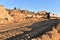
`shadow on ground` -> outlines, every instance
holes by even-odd
[[[33,30],[29,31],[24,31],[24,33],[22,34],[17,35],[13,37],[8,38],[5,40],[31,40],[31,39],[44,34],[45,32],[50,31],[53,27],[57,27],[58,23],[59,25],[60,20],[55,19],[52,19],[48,20],[40,22],[35,23],[29,26],[27,26],[27,28],[31,28]],[[43,30],[42,31],[42,29],[43,29]]]

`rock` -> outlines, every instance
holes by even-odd
[[[37,18],[44,18],[48,15],[45,14],[49,12],[43,11],[39,12],[37,12],[36,15]]]

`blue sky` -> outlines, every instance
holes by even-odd
[[[25,9],[30,11],[34,11],[35,12],[45,10],[49,12],[52,12],[58,15],[59,17],[60,15],[60,0],[0,0],[0,4],[5,6],[6,8],[13,9],[15,7],[19,8],[20,9]]]

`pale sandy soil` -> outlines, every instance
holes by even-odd
[[[20,22],[16,23],[7,24],[3,25],[0,25],[0,32],[1,32],[14,29],[21,27],[23,27],[31,25],[40,21],[44,21],[46,19],[41,18],[43,19],[39,19],[33,18],[35,19],[32,18],[28,18],[30,19],[26,19]]]

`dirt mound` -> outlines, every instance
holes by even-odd
[[[14,10],[9,13],[9,15],[15,20],[13,21],[19,22],[17,21],[22,21],[25,17],[25,15],[18,10]]]
[[[9,22],[7,21],[11,22],[13,18],[8,14],[8,10],[7,12],[6,10],[1,4],[0,6],[0,24],[3,24]]]
[[[22,21],[26,19],[24,18],[42,18],[46,17],[46,13],[48,12],[45,11],[37,12],[36,16],[35,13],[27,10],[20,10],[15,8],[12,10],[4,8],[5,7],[1,5],[0,8],[0,24],[4,24],[12,22],[12,23],[16,22],[20,22],[18,21],[22,22]]]

